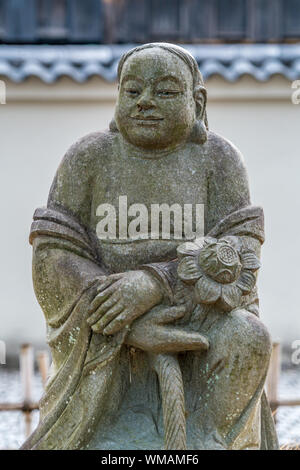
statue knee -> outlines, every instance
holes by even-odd
[[[229,334],[232,350],[238,350],[245,353],[243,355],[256,363],[261,365],[268,364],[270,358],[272,347],[272,341],[267,329],[260,319],[251,313],[241,309],[230,313],[227,324],[226,326],[230,329]]]

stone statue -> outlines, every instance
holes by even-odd
[[[263,209],[251,205],[246,171],[241,154],[231,143],[209,130],[206,109],[206,90],[195,60],[186,50],[172,44],[152,43],[132,49],[121,58],[118,69],[119,93],[115,114],[108,131],[92,133],[75,143],[66,154],[59,167],[50,191],[47,208],[36,209],[30,235],[33,252],[33,279],[35,292],[47,321],[47,338],[52,354],[51,375],[40,404],[40,423],[24,445],[24,449],[275,449],[278,445],[271,413],[263,390],[271,351],[270,336],[259,318],[256,284],[261,245],[264,240]],[[203,216],[202,232],[195,215],[195,207]],[[192,207],[192,217],[181,211]]]

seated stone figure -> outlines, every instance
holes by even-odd
[[[64,156],[51,187],[47,207],[36,210],[30,236],[33,247],[33,279],[35,292],[47,321],[47,338],[52,354],[51,375],[40,403],[40,423],[24,445],[24,449],[275,449],[278,445],[270,410],[263,390],[271,351],[270,336],[258,316],[258,299],[255,285],[259,264],[260,249],[264,239],[262,208],[251,206],[246,170],[241,154],[231,143],[209,130],[206,112],[206,92],[196,61],[186,50],[170,44],[154,43],[134,48],[121,58],[118,69],[119,91],[115,114],[109,131],[92,133],[75,143]],[[197,232],[195,217],[184,220],[186,230],[181,232],[175,217],[171,220],[169,237],[159,218],[158,229],[151,237],[147,232],[150,219],[141,216],[143,206],[149,214],[163,204],[169,208],[204,207],[203,233]],[[127,220],[122,211],[110,210],[119,207],[121,201],[131,207]],[[128,236],[133,224],[139,236]],[[108,236],[102,234],[104,225]]]

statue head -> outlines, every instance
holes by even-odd
[[[181,47],[165,43],[150,43],[133,49],[123,55],[119,63],[118,71],[119,91],[115,115],[115,122],[111,125],[111,129],[120,131],[125,140],[136,146],[150,150],[174,148],[184,142],[189,140],[199,143],[205,142],[207,125],[206,112],[206,92],[196,60],[185,50]]]

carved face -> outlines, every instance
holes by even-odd
[[[134,145],[148,149],[162,149],[175,146],[187,139],[195,122],[196,106],[193,94],[193,80],[191,72],[183,60],[171,53],[160,48],[144,49],[134,54],[126,60],[121,73],[119,95],[116,109],[115,118],[119,129],[125,139]]]

